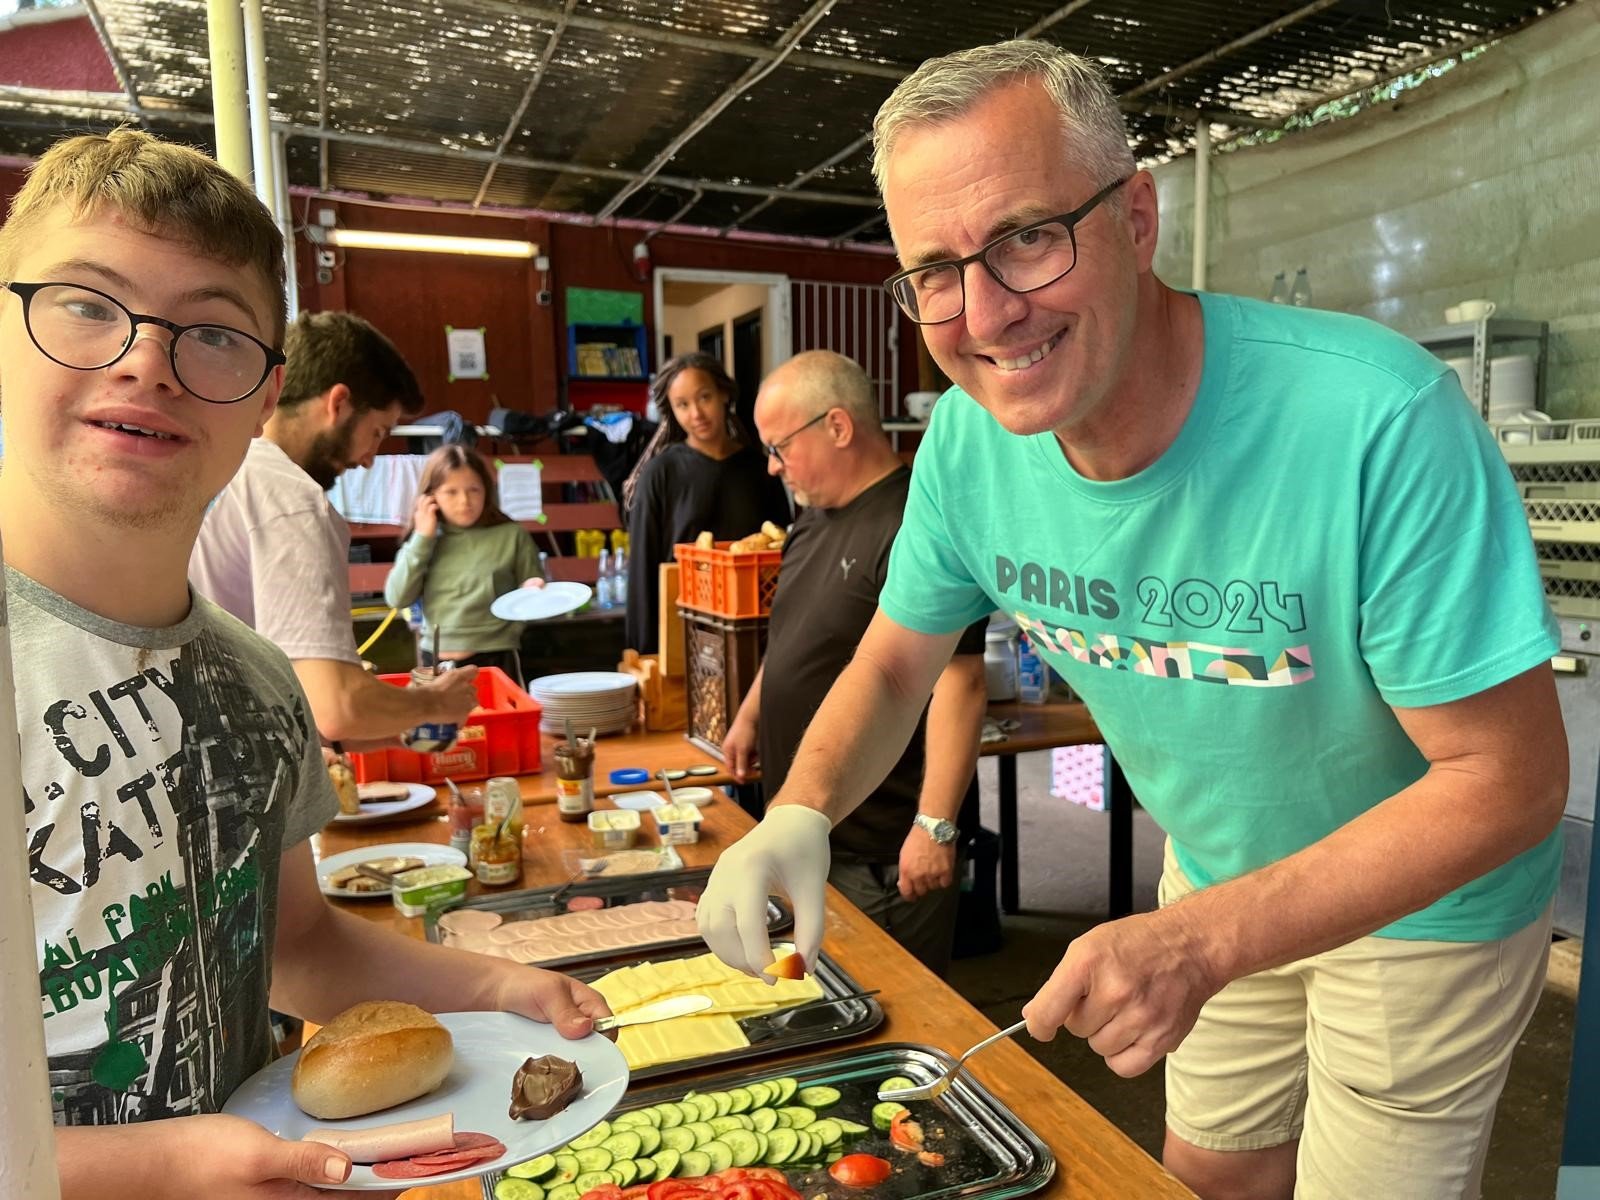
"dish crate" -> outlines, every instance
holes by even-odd
[[[721,747],[730,723],[758,674],[766,646],[769,621],[764,617],[732,621],[680,606],[684,629],[688,723],[687,740],[721,760]]]
[[[675,544],[674,552],[680,567],[678,602],[680,606],[731,619],[763,618],[769,615],[776,590],[782,555],[781,550],[755,551],[735,554],[728,550],[729,542],[718,542],[713,549],[702,549],[692,544]]]
[[[457,743],[446,751],[423,753],[397,748],[351,753],[349,757],[358,783],[385,781],[431,784],[442,783],[447,777],[460,781],[537,773],[541,766],[540,726],[542,707],[497,667],[481,667],[474,681],[479,704],[460,729]],[[409,684],[409,674],[385,674],[378,677],[387,684],[403,687]]]

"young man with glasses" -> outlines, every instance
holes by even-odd
[[[820,890],[810,853],[888,768],[965,622],[996,605],[1009,609],[1088,705],[1139,797],[1169,835],[1161,909],[1104,925],[1075,940],[1025,1012],[1035,1038],[1075,1033],[1125,1076],[1167,1059],[1167,1166],[1205,1198],[1476,1197],[1497,1096],[1543,981],[1568,753],[1548,660],[1558,645],[1519,498],[1503,461],[1448,368],[1407,340],[1362,319],[1168,288],[1152,272],[1158,227],[1155,182],[1134,168],[1117,102],[1094,65],[1044,42],[1014,41],[930,60],[899,85],[875,119],[875,167],[902,267],[889,286],[956,387],[934,408],[877,618],[813,723],[763,824],[721,858],[698,909],[706,939],[728,962],[758,970],[768,953],[755,900],[776,885],[797,897],[796,943],[810,955],[820,940]]]
[[[204,156],[128,129],[62,141],[35,164],[0,233],[0,383],[5,452],[0,500],[35,929],[59,1172],[66,1200],[104,1195],[109,1172],[119,1192],[146,1200],[309,1198],[349,1174],[348,1157],[313,1143],[283,1141],[247,1120],[217,1114],[231,1093],[273,1056],[267,1005],[319,1023],[361,999],[399,999],[433,1010],[504,1009],[551,1022],[567,1037],[583,1036],[606,1007],[593,990],[558,975],[432,947],[331,909],[320,892],[307,839],[337,811],[306,700],[283,653],[189,589],[185,569],[202,516],[274,409],[281,383],[284,298],[283,246],[276,222],[245,187]]]
[[[754,413],[772,474],[783,477],[802,506],[785,547],[762,665],[723,742],[724,760],[741,780],[758,760],[768,795],[778,794],[810,719],[853,654],[874,615],[909,492],[911,475],[882,432],[873,386],[859,364],[829,350],[802,352],[776,369],[762,384]],[[822,845],[827,880],[929,968],[942,976],[951,960],[959,905],[959,840],[979,823],[975,767],[987,699],[983,667],[987,615],[970,624],[935,687],[921,723],[886,778]]]
[[[283,388],[262,435],[252,442],[242,466],[208,511],[191,560],[190,577],[196,589],[279,646],[292,661],[322,736],[329,741],[368,742],[389,739],[422,724],[463,722],[476,704],[475,666],[445,672],[432,683],[400,690],[366,672],[357,653],[351,620],[348,525],[325,494],[345,469],[371,465],[382,442],[402,416],[420,412],[424,400],[413,372],[391,341],[362,317],[346,312],[302,313],[286,330]]]

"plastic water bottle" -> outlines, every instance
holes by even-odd
[[[1312,302],[1312,295],[1307,268],[1302,266],[1297,271],[1289,296],[1289,302],[1292,306],[1301,307],[1310,307]]]
[[[594,600],[599,609],[608,609],[613,606],[612,591],[612,581],[610,551],[606,549],[600,549],[598,557],[598,566]]]
[[[1289,288],[1286,273],[1280,270],[1275,276],[1269,294],[1269,302],[1276,304],[1287,304],[1289,295]]]
[[[1018,660],[1017,691],[1018,700],[1023,703],[1043,704],[1047,698],[1048,688],[1048,670],[1044,660],[1040,657],[1025,634],[1020,640]]]
[[[628,586],[628,561],[626,548],[619,548],[614,553],[612,563],[611,601],[612,607],[621,608],[626,606]]]

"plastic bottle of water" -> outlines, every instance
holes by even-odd
[[[621,608],[626,607],[628,587],[628,564],[627,549],[619,548],[614,553],[612,563],[611,601],[612,607]]]
[[[598,566],[594,600],[597,608],[608,609],[612,607],[612,582],[610,552],[606,549],[600,549],[598,557]]]
[[[1020,639],[1018,662],[1018,700],[1024,703],[1041,704],[1046,701],[1048,690],[1048,667],[1025,635]]]
[[[1289,302],[1292,306],[1303,307],[1311,307],[1312,295],[1307,268],[1302,266],[1297,270],[1289,297]]]
[[[1289,295],[1289,288],[1286,273],[1280,270],[1275,276],[1269,294],[1269,302],[1277,304],[1287,304]]]

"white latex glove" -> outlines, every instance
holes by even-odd
[[[824,891],[829,873],[831,820],[821,812],[795,803],[771,807],[759,824],[720,856],[696,908],[699,931],[710,949],[725,963],[772,984],[772,978],[761,973],[773,960],[767,918],[768,896],[775,890],[787,895],[794,912],[794,944],[809,969],[814,966],[822,938],[824,922]]]

